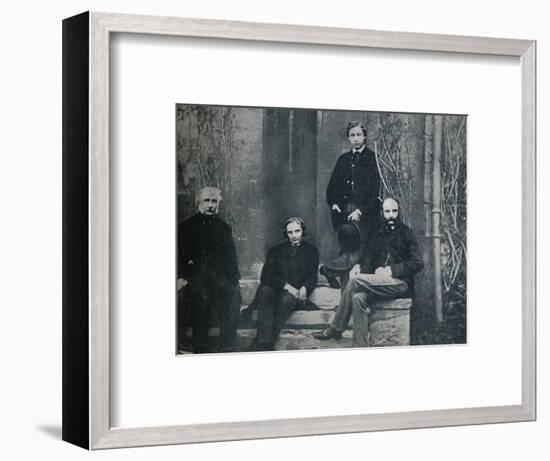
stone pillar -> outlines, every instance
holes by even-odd
[[[410,309],[412,304],[412,300],[408,298],[403,299],[381,300],[372,304],[370,318],[370,333],[369,344],[371,347],[392,346],[406,346],[410,345]],[[354,330],[357,326],[355,323]]]

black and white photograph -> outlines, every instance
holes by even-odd
[[[272,351],[431,345],[467,344],[467,171],[468,117],[464,114],[399,113],[392,112],[177,104],[175,109],[177,184],[177,286],[176,341],[178,354]]]

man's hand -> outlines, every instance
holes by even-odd
[[[358,208],[348,215],[348,220],[353,221],[360,221],[362,213],[361,212]]]
[[[360,266],[361,265],[357,264],[352,267],[353,268],[349,271],[349,275],[350,279],[355,279],[360,273]]]
[[[375,270],[375,274],[380,275],[385,275],[391,277],[392,277],[392,273],[391,268],[390,266],[385,266],[383,267],[379,267]]]
[[[299,299],[299,291],[291,285],[287,283],[286,283],[284,287],[283,286],[284,290],[285,290],[297,299]]]
[[[188,281],[186,279],[180,278],[178,279],[177,280],[177,291],[179,291],[183,288],[188,284]]]
[[[302,286],[298,292],[298,299],[301,301],[306,301],[307,297],[307,291],[305,287],[306,286]]]
[[[337,204],[333,204],[332,206],[332,210],[336,211],[340,213],[341,213],[341,209],[340,208]]]

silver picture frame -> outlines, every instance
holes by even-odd
[[[298,436],[525,421],[535,420],[536,414],[536,41],[526,40],[376,31],[291,25],[88,12],[63,20],[63,440],[88,449],[97,449]],[[110,388],[110,153],[110,40],[113,33],[160,35],[200,38],[376,48],[375,49],[507,56],[519,59],[521,68],[522,250],[522,351],[522,397],[519,405],[370,414],[135,428],[112,428],[110,422],[111,393]]]

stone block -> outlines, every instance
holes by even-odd
[[[385,300],[373,303],[370,318],[370,347],[396,346],[405,346],[410,345],[410,310],[412,303],[412,299],[404,298],[405,299]]]
[[[315,304],[322,310],[334,310],[338,305],[340,301],[341,293],[340,289],[335,289],[328,286],[322,286],[322,285],[315,288],[311,294],[309,299]]]
[[[330,323],[333,319],[336,311],[319,310],[315,311],[296,310],[292,313],[284,326],[287,329],[311,329],[315,330],[327,328]],[[244,328],[255,328],[257,320],[257,311],[254,311],[250,321],[245,324],[240,324]],[[350,321],[349,329],[352,325],[354,321]]]
[[[352,347],[352,331],[346,331],[339,340],[332,339],[327,341],[319,341],[312,336],[313,330],[284,329],[275,345],[275,350],[301,350],[324,349],[348,348]],[[246,350],[252,342],[257,331],[253,329],[239,329],[240,351]]]
[[[333,310],[339,303],[341,294],[340,290],[331,288],[331,287],[321,285],[314,289],[310,296],[310,300],[322,310]],[[239,281],[242,299],[242,303],[244,306],[248,306],[254,298],[257,289],[260,284],[259,279],[253,278],[246,278]]]
[[[241,295],[242,299],[242,304],[247,307],[253,300],[257,289],[260,283],[258,279],[241,279],[239,282]]]

